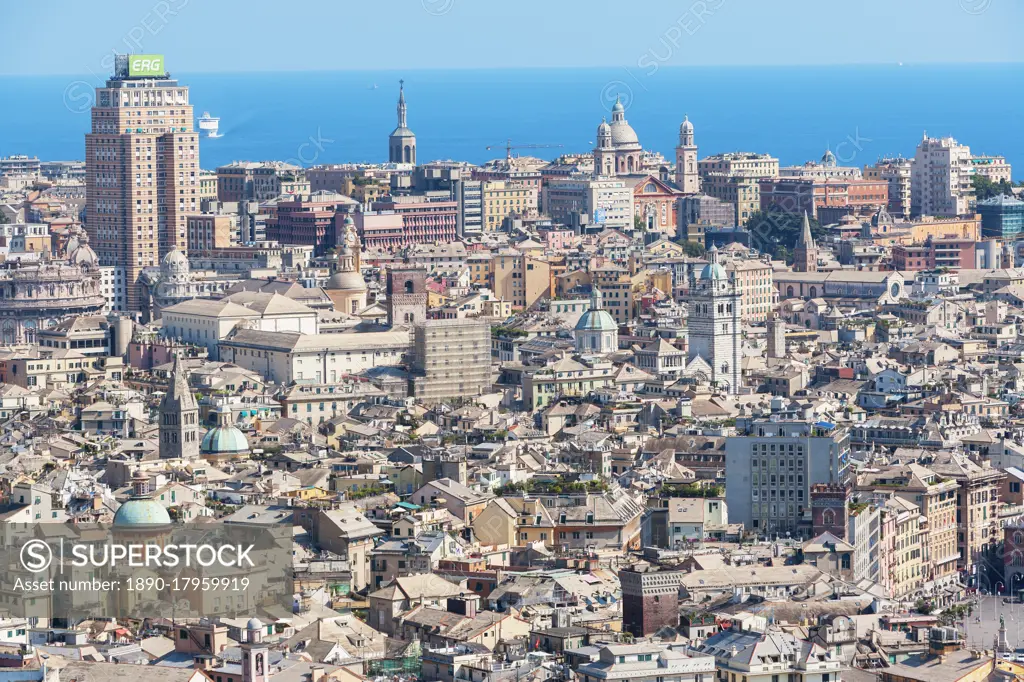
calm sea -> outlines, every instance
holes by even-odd
[[[233,160],[289,159],[306,164],[386,160],[388,134],[394,126],[398,79],[405,78],[410,126],[418,136],[420,161],[456,158],[478,163],[504,154],[504,143],[562,145],[516,152],[551,158],[562,152],[582,152],[592,148],[597,126],[620,95],[627,106],[626,114],[644,146],[671,156],[684,113],[694,123],[701,156],[733,150],[769,152],[788,165],[816,159],[830,146],[842,163],[861,166],[883,155],[911,155],[924,130],[934,136],[953,135],[978,153],[1004,154],[1024,178],[1024,137],[1021,133],[1024,65],[893,66],[706,68],[662,67],[653,73],[638,68],[260,73],[230,74],[173,74],[190,87],[196,117],[205,111],[221,118],[221,138],[202,140],[201,165],[209,169]],[[82,159],[95,76],[0,77],[0,155],[23,153],[46,159]]]

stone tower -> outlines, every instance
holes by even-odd
[[[794,250],[794,257],[793,270],[796,272],[817,272],[817,249],[810,228],[808,214],[804,212],[802,231]]]
[[[776,311],[769,315],[767,323],[767,358],[782,358],[786,356],[785,324]]]
[[[676,162],[675,179],[677,187],[685,194],[699,194],[699,180],[697,159],[698,149],[695,143],[693,123],[689,122],[688,117],[684,117],[684,122],[680,125],[679,144],[676,149]]]
[[[699,277],[691,282],[690,309],[688,319],[688,362],[700,357],[711,367],[712,375],[707,378],[729,394],[737,394],[740,386],[741,363],[740,316],[740,295],[733,280],[729,279],[724,268],[719,262],[717,248],[713,246],[707,253],[710,262],[702,269]]]
[[[386,283],[388,322],[390,326],[401,325],[412,325],[426,321],[427,296],[426,289],[426,273],[423,268],[406,265],[398,265],[388,269]]]
[[[812,520],[811,537],[827,532],[842,540],[846,541],[848,532],[848,506],[850,495],[849,489],[841,485],[823,483],[812,486],[810,492],[810,501]]]
[[[168,389],[160,404],[159,437],[160,435],[159,449],[161,458],[173,459],[180,458],[188,460],[198,458],[200,442],[199,435],[199,410],[194,396],[189,387],[185,371],[181,364],[180,358],[176,356],[174,362]]]
[[[396,163],[416,164],[416,136],[407,126],[407,108],[404,93],[404,81],[400,81],[400,93],[397,108],[397,127],[389,137],[389,162]]]

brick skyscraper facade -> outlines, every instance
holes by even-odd
[[[159,265],[162,258],[173,249],[187,250],[186,215],[199,212],[199,137],[193,126],[194,118],[188,89],[167,75],[160,55],[119,55],[115,61],[115,74],[97,90],[91,118],[91,130],[86,136],[87,230],[102,265],[122,269],[127,290],[125,300],[129,311],[140,311],[143,306],[137,281],[144,268]]]

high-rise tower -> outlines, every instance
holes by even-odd
[[[691,284],[688,323],[688,362],[699,356],[711,367],[710,381],[731,394],[737,394],[740,386],[741,362],[740,317],[740,295],[733,280],[729,279],[725,270],[718,260],[718,249],[713,246],[707,253],[709,262]]]
[[[172,459],[195,459],[199,457],[199,412],[196,400],[189,387],[185,371],[179,357],[175,356],[168,389],[159,406],[159,453],[161,458]]]
[[[676,160],[675,179],[677,187],[685,194],[697,194],[700,188],[697,159],[698,149],[695,143],[694,130],[693,124],[684,115],[684,122],[680,125],[679,144],[676,149]]]
[[[199,138],[193,127],[193,109],[189,102],[189,90],[166,72],[162,55],[117,55],[114,75],[96,90],[95,105],[92,109],[90,132],[86,134],[86,228],[102,266],[113,266],[122,271],[127,290],[125,300],[128,311],[141,311],[143,302],[137,281],[144,267],[158,266],[162,258],[174,248],[186,251],[186,215],[199,211]]]
[[[416,164],[416,136],[407,126],[407,107],[404,95],[404,81],[400,81],[400,91],[397,109],[397,127],[389,137],[389,163],[403,163]]]

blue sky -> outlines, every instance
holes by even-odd
[[[171,72],[406,69],[411,68],[483,68],[624,66],[643,70],[669,65],[706,65],[1007,62],[1024,61],[1024,44],[1019,35],[1024,22],[1024,0],[640,0],[342,0],[97,0],[14,0],[3,3],[4,48],[0,53],[1,75],[80,74],[107,71],[113,52],[164,53]]]

